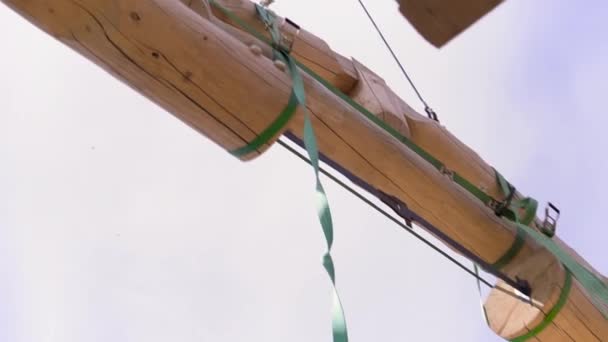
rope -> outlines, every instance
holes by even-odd
[[[418,98],[424,106],[425,112],[427,113],[428,117],[436,121],[439,121],[437,115],[424,99],[402,64],[383,34],[381,30],[363,2],[362,0],[358,0],[358,2],[362,8],[386,47],[390,53],[400,69],[402,73],[407,80],[414,91]]]

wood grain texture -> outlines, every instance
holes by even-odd
[[[51,35],[72,48],[197,130],[223,148],[229,150],[239,147],[250,141],[273,121],[286,104],[291,88],[291,78],[263,53],[256,53],[252,47],[258,43],[244,33],[220,20],[202,7],[198,11],[177,0],[1,0]],[[488,208],[390,135],[307,75],[303,75],[308,101],[308,106],[317,135],[319,148],[322,152],[380,190],[398,197],[430,222],[488,262],[493,263],[508,250],[515,238],[514,228],[499,218]],[[365,90],[352,90],[350,94],[359,99],[369,98],[377,115],[392,115],[398,119],[403,118],[403,134],[408,133],[412,140],[443,161],[447,167],[458,172],[497,198],[502,198],[492,168],[475,153],[436,122],[417,113],[379,81]],[[531,277],[540,274],[556,261],[531,241],[527,241],[523,249],[503,271],[512,276]],[[571,295],[584,321],[568,320],[572,331],[586,324],[599,333],[604,333],[606,322],[597,320],[597,310],[584,302],[585,294],[579,290]],[[534,279],[536,292],[548,294],[537,299],[544,305],[550,306],[558,280],[540,276]],[[363,82],[377,77],[371,71],[351,63],[355,88],[364,89]],[[303,111],[299,110],[287,127],[302,137]],[[339,57],[334,56],[323,63],[338,59],[338,70],[350,70]],[[543,312],[526,313],[530,322],[538,321]],[[332,52],[319,45],[314,46],[324,51],[322,56],[332,56]],[[531,264],[531,271],[522,265]],[[262,152],[265,147],[250,157]]]
[[[291,54],[325,79],[344,92],[349,92],[354,86],[357,80],[357,75],[351,61],[337,53],[333,51],[325,41],[302,28],[295,37],[292,48]],[[248,0],[220,0],[216,1],[235,14],[248,25],[255,29],[270,39],[270,35],[265,28],[264,24],[258,19],[254,3]],[[212,6],[213,15],[223,22],[236,28],[239,26],[231,20],[221,11]],[[276,14],[279,27],[282,32],[293,28],[284,20],[286,19]],[[183,2],[188,2],[190,6],[196,8],[201,6],[202,1],[180,0]]]
[[[362,64],[355,60],[354,65],[358,75],[358,81],[355,87],[348,95],[371,112],[380,118],[403,135],[409,138],[411,135],[407,122],[403,113],[402,100],[386,85],[385,81]]]
[[[500,4],[503,0],[466,0],[456,1],[434,0],[398,0],[400,11],[423,37],[432,44],[437,47],[441,47],[468,28]]]
[[[543,265],[548,258],[543,257],[537,258],[532,258],[521,264],[523,268],[521,274],[526,276],[532,282],[532,287],[537,290],[533,293],[535,307],[517,300],[497,290],[492,291],[485,304],[491,328],[499,335],[508,340],[524,335],[534,328],[540,325],[550,311],[556,304],[564,286],[565,270],[561,265],[555,262],[548,265]],[[551,342],[584,341],[595,342],[608,340],[608,325],[605,319],[589,300],[579,282],[573,278],[572,286],[565,304],[559,313],[545,329],[535,336],[534,341]],[[508,288],[507,284],[501,283],[501,286]]]

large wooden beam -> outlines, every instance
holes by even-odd
[[[244,145],[268,126],[287,103],[292,81],[282,66],[269,59],[261,42],[236,28],[208,7],[189,7],[191,3],[174,0],[1,0],[33,23],[155,102],[225,149],[230,150]],[[450,179],[309,76],[303,75],[313,122],[321,151],[377,188],[399,198],[449,236],[489,263],[496,261],[509,249],[515,239],[514,229]],[[318,37],[305,36],[307,47],[300,50],[294,49],[294,55],[302,57],[302,62],[326,73],[331,81],[439,159],[450,169],[456,171],[496,198],[501,197],[492,168],[439,124],[417,113],[388,88],[382,79],[364,66],[336,54]],[[514,305],[495,292],[488,303],[492,326],[501,335],[521,335],[530,326],[541,320],[555,302],[565,278],[564,271],[551,255],[528,239],[523,248],[504,270],[509,276],[528,279],[533,283],[535,299],[543,310],[522,306],[524,313],[515,317],[499,316]],[[573,337],[605,336],[607,324],[595,307],[584,303],[586,295],[575,280],[576,291],[553,323]],[[254,21],[251,3],[245,0],[222,0],[223,4],[236,10],[244,20]],[[304,113],[300,110],[286,127],[301,137]],[[548,330],[536,338],[541,341],[560,341]],[[572,322],[566,312],[580,312],[583,318]],[[549,268],[552,277],[538,277]],[[251,158],[264,151],[265,147],[246,157]],[[524,323],[514,326],[513,319]],[[508,323],[514,328],[504,329]]]
[[[422,36],[428,41],[437,47],[441,47],[468,28],[500,4],[504,0],[461,0],[457,1],[435,0],[398,0],[401,12]]]

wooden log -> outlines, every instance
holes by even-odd
[[[357,76],[352,62],[348,59],[333,51],[326,42],[304,29],[298,29],[297,32],[293,32],[294,27],[284,18],[277,15],[278,22],[282,33],[289,31],[289,35],[293,37],[293,44],[291,48],[291,54],[325,79],[344,92],[349,92],[354,86],[357,81]],[[218,1],[247,24],[261,33],[270,41],[270,35],[265,28],[264,24],[258,19],[254,3],[247,0],[223,0]],[[214,7],[206,5],[207,1],[200,1],[180,0],[206,18],[210,17],[217,20],[238,30],[240,27],[221,11]],[[246,42],[248,46],[253,43],[252,37],[247,35]],[[270,49],[265,55],[270,56]],[[242,40],[242,36],[238,37]]]
[[[96,0],[49,0],[42,2],[23,0],[1,0],[47,32],[83,55],[196,129],[223,148],[229,150],[242,146],[255,137],[272,122],[287,102],[291,88],[291,78],[263,54],[261,47],[246,43],[247,36],[194,11],[181,2],[166,0],[124,0],[118,1]],[[307,107],[311,114],[321,151],[378,189],[398,197],[450,237],[464,245],[487,262],[493,263],[509,249],[515,238],[514,228],[496,216],[492,211],[413,152],[309,76],[303,75],[308,98]],[[397,114],[400,108],[412,140],[443,161],[448,168],[456,171],[497,198],[501,197],[492,168],[437,123],[415,112],[392,92],[386,89],[376,98],[377,102],[389,101],[390,109],[380,108],[379,113]],[[504,270],[509,276],[534,276],[521,266],[535,252],[536,270],[542,270],[554,260],[547,254],[538,254],[539,246],[528,240],[521,251]],[[301,137],[304,111],[299,110],[287,127]],[[555,282],[540,279],[535,282],[535,292],[550,293]],[[595,307],[582,305],[577,308],[592,320],[597,314]],[[359,82],[375,77],[360,67],[355,77]],[[370,97],[359,90],[351,90],[352,96],[361,99]],[[539,297],[543,305],[550,305],[552,296]],[[571,329],[579,329],[585,322],[573,323]],[[597,329],[603,329],[607,322],[597,322]],[[262,153],[266,146],[251,156]],[[384,87],[380,81],[375,87]]]
[[[386,84],[384,80],[359,62],[350,60],[333,51],[324,41],[305,30],[301,29],[295,37],[291,53],[298,60],[342,91],[348,94],[405,136],[410,137],[407,121],[402,113],[411,110]],[[265,55],[270,58],[272,57],[271,49],[258,39],[239,30],[239,26],[222,11],[210,5],[205,1],[198,1],[180,0],[185,4],[203,17],[210,20],[224,29],[248,46],[255,44],[262,47]],[[222,6],[236,15],[249,26],[255,29],[268,39],[272,39],[262,23],[257,17],[256,11],[253,3],[247,0],[219,0]],[[278,21],[285,23],[285,19],[277,15]],[[285,25],[281,25],[281,30],[283,33]]]
[[[399,4],[399,8],[401,12],[421,35],[429,42],[437,47],[441,47],[468,28],[500,4],[504,0],[469,0],[453,1],[431,0],[398,0]]]
[[[535,255],[519,265],[520,269],[519,274],[530,282],[535,291],[533,305],[518,300],[498,290],[493,290],[485,303],[486,310],[491,328],[500,336],[508,340],[525,335],[531,330],[540,325],[557,303],[564,288],[566,272],[562,265],[550,256],[546,250],[539,250]],[[557,315],[546,328],[539,332],[535,337],[535,341],[551,342],[582,341],[605,341],[608,337],[608,325],[604,317],[593,305],[580,284],[576,279],[572,279],[572,284],[565,303]],[[511,288],[501,281],[500,287]]]
[[[410,138],[411,134],[407,121],[404,115],[403,101],[386,85],[385,81],[358,61],[353,62],[358,74],[358,81],[355,87],[349,94],[352,98],[398,131],[403,135]]]

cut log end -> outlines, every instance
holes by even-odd
[[[456,1],[430,1],[398,0],[400,12],[427,41],[439,48],[443,46],[472,25],[496,7],[503,0],[467,0],[455,2]]]
[[[577,280],[567,274],[567,270],[546,250],[541,250],[520,264],[516,272],[520,278],[528,281],[532,288],[532,303],[518,299],[496,289],[491,292],[485,304],[487,314],[490,327],[496,334],[508,340],[530,335],[533,330],[534,340],[544,342],[595,341],[602,341],[599,336],[608,337],[608,328],[601,314],[588,299]],[[513,289],[503,283],[499,283],[502,288]],[[553,310],[556,313],[553,318],[547,318]]]

